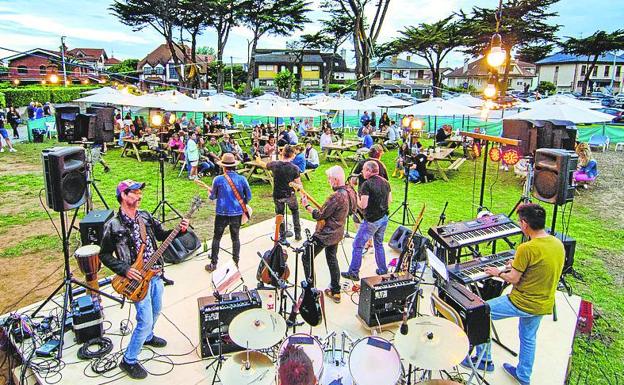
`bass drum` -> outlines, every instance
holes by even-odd
[[[281,357],[281,355],[288,345],[294,345],[301,348],[305,354],[309,357],[312,363],[316,379],[320,379],[323,372],[323,349],[321,343],[313,336],[303,333],[296,333],[286,338],[280,347],[279,352]]]
[[[355,385],[387,385],[398,384],[401,378],[403,371],[399,353],[392,343],[383,338],[376,336],[369,336],[358,340],[352,347],[349,358],[349,369]]]

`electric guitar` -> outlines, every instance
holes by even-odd
[[[142,278],[138,280],[131,279],[117,274],[112,280],[111,284],[115,291],[131,301],[138,302],[144,299],[149,288],[150,279],[158,272],[151,269],[154,265],[162,256],[162,255],[180,231],[180,225],[178,224],[165,240],[147,261],[142,260],[145,247],[144,243],[140,246],[136,260],[131,267],[137,270],[141,273]],[[184,218],[190,219],[193,215],[201,206],[202,200],[197,196],[194,197],[189,211]]]
[[[247,224],[249,220],[250,220],[253,213],[253,209],[249,205],[245,204],[246,211],[246,213],[244,209],[243,212],[241,220],[241,225],[243,225]],[[209,194],[212,192],[212,187],[208,185],[204,182],[198,179],[195,179],[194,182],[201,187],[207,190]]]
[[[310,202],[318,209],[320,210],[322,206],[312,197],[304,190],[303,186],[294,182],[290,182],[289,185],[292,188],[297,192],[298,192],[302,195],[305,195]],[[325,220],[321,219],[322,220],[318,220],[316,225],[315,232],[318,232],[322,230],[322,229],[325,225]]]
[[[410,236],[406,245],[401,252],[399,259],[397,262],[397,267],[395,271],[399,272],[402,271],[409,271],[410,266],[414,253],[414,238],[422,222],[426,206],[423,202],[422,208],[418,216],[412,229],[412,235]]]

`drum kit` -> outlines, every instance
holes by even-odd
[[[345,331],[340,334],[333,332],[321,339],[305,333],[295,333],[283,339],[287,329],[285,321],[277,313],[263,309],[251,309],[237,315],[229,325],[229,335],[233,342],[247,350],[232,355],[221,367],[218,374],[223,385],[255,384],[260,385],[280,384],[277,374],[279,367],[279,358],[271,360],[270,352],[278,352],[278,358],[290,346],[294,345],[301,349],[310,359],[318,385],[394,385],[402,383],[405,375],[403,360],[412,367],[431,372],[456,366],[468,354],[468,339],[465,333],[456,325],[442,318],[429,316],[419,316],[408,321],[406,335],[397,331],[393,342],[379,336],[368,336],[358,339],[352,339]],[[446,380],[430,380],[421,384],[426,385],[455,385],[455,382]],[[340,346],[337,346],[337,339],[341,339]],[[281,342],[277,350],[272,349]]]

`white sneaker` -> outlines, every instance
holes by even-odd
[[[5,152],[5,150],[3,146],[1,149],[0,147],[0,153],[3,152]]]
[[[14,148],[10,148],[9,151],[12,152],[16,152],[18,151]]]

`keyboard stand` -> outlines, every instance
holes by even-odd
[[[492,340],[493,341],[499,346],[511,354],[512,356],[517,357],[518,355],[519,354],[506,345],[501,341],[493,321],[490,321],[493,335]],[[476,290],[478,295],[482,298],[482,294],[479,289],[478,285],[472,285]]]

